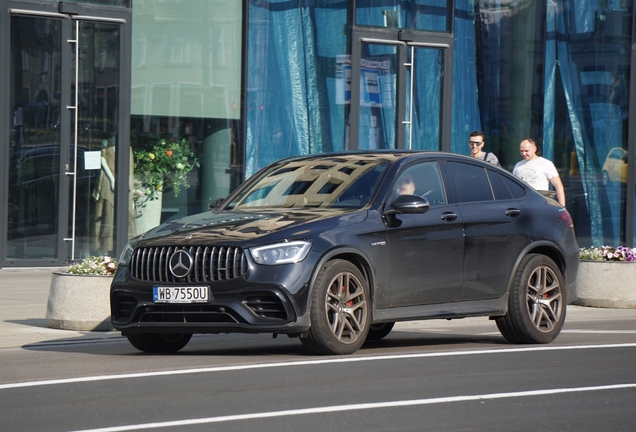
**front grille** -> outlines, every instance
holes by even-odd
[[[208,247],[198,246],[186,247],[173,246],[169,247],[146,247],[135,249],[130,265],[130,273],[132,277],[146,281],[168,283],[204,282],[229,280],[241,277],[247,272],[247,262],[243,251],[238,247]],[[192,268],[186,277],[178,278],[173,275],[169,268],[169,260],[177,250],[183,250],[189,253],[193,259]]]

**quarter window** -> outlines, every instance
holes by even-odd
[[[511,194],[513,198],[517,199],[523,197],[525,194],[525,189],[516,182],[503,175],[499,176],[504,183],[507,187]]]
[[[510,199],[511,195],[498,174],[491,170],[487,170],[488,175],[496,200],[501,200]]]

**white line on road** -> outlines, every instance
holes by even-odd
[[[443,352],[390,355],[359,357],[352,356],[312,360],[240,365],[202,368],[146,372],[111,375],[91,376],[61,379],[0,384],[0,390],[29,387],[52,385],[125,379],[181,375],[200,373],[207,373],[259,369],[342,363],[352,363],[366,361],[375,361],[398,360],[420,358],[447,357],[474,355],[488,355],[527,352],[576,350],[595,349],[625,348],[636,347],[636,343],[625,343],[623,344],[585,345],[573,346],[554,346],[548,345],[508,349],[474,350],[451,352]]]
[[[576,329],[570,329],[566,330],[561,330],[560,334],[561,333],[578,334],[636,334],[636,330],[598,330]],[[501,333],[497,331],[491,332],[477,333],[478,336],[482,336],[501,335]]]
[[[567,330],[562,330],[561,333],[582,334],[636,334],[636,330],[596,330],[576,329],[571,329]]]
[[[329,413],[347,411],[401,407],[446,403],[500,399],[509,398],[538,396],[581,392],[614,390],[636,388],[636,383],[571,388],[550,389],[503,393],[484,394],[423,399],[343,405],[256,413],[213,417],[141,424],[83,430],[78,432],[114,432],[173,427],[180,427],[193,425],[259,419],[303,415]]]

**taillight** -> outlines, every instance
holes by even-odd
[[[567,210],[563,209],[559,209],[558,213],[559,219],[562,223],[563,223],[569,228],[573,228],[573,221],[571,216]]]

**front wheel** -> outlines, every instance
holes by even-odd
[[[560,270],[553,260],[544,255],[530,254],[523,258],[515,274],[513,285],[509,294],[508,311],[504,316],[495,320],[502,335],[509,341],[513,343],[548,343],[554,340],[559,334],[564,324],[566,313],[566,300],[563,277]]]
[[[304,346],[310,351],[317,354],[350,354],[356,352],[362,345],[367,337],[370,320],[370,308],[368,283],[358,268],[348,261],[340,260],[333,260],[324,264],[317,276],[312,290],[310,312],[310,328],[306,336],[300,339]]]
[[[130,334],[126,336],[132,346],[141,351],[149,353],[173,353],[178,351],[185,347],[192,337],[192,334],[166,334],[144,333],[138,334]]]

